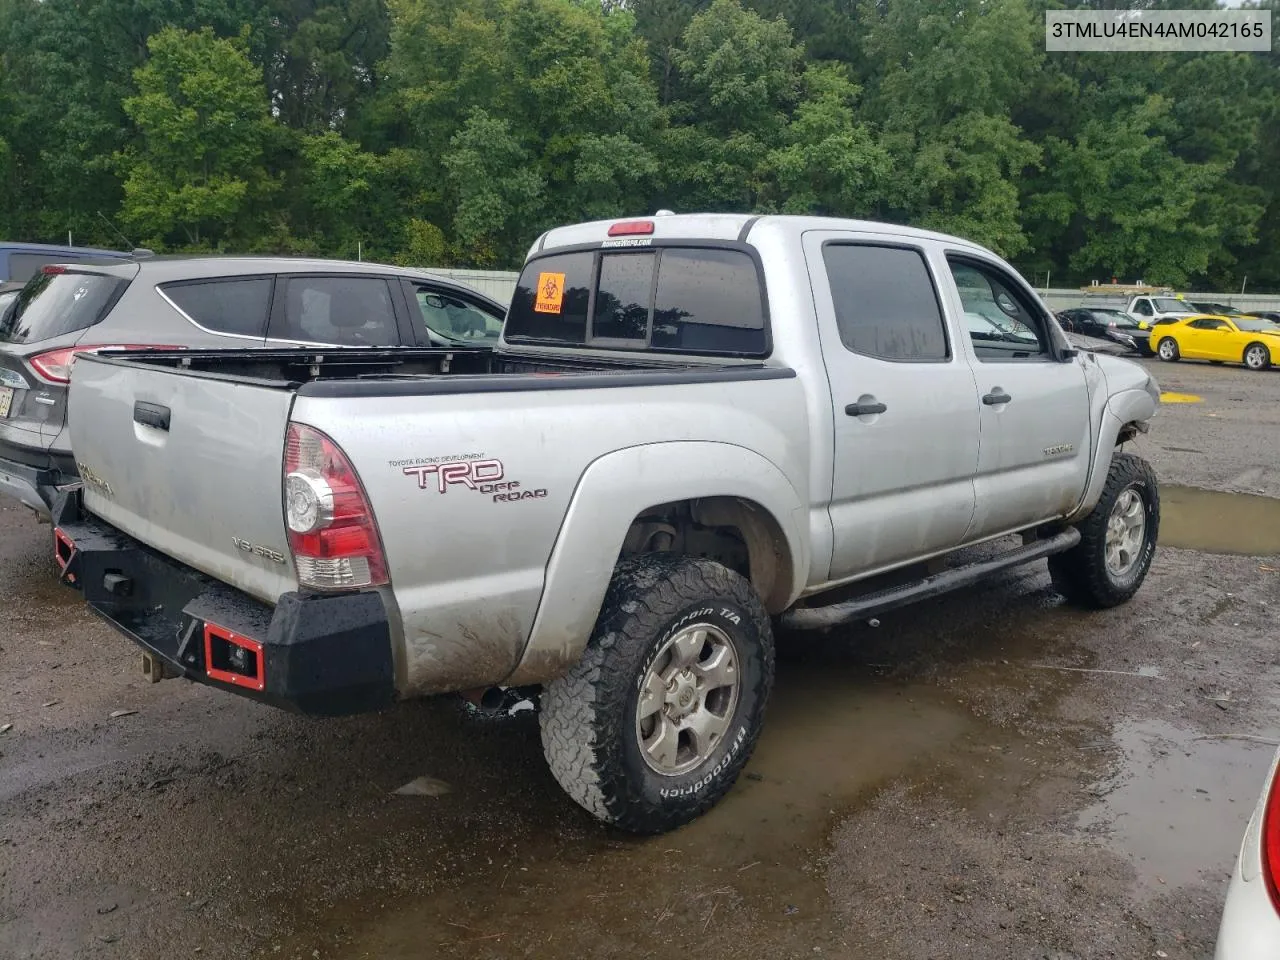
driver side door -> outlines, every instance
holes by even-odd
[[[1183,354],[1190,359],[1221,359],[1226,357],[1226,342],[1231,338],[1227,336],[1228,328],[1226,322],[1216,319],[1202,318],[1188,322],[1179,336],[1180,346]]]
[[[970,542],[1022,529],[1069,513],[1080,500],[1087,483],[1091,448],[1089,389],[1082,357],[1060,358],[1051,316],[1026,284],[1003,264],[971,251],[949,251],[946,258],[952,281],[949,292],[957,312],[987,320],[987,327],[970,324],[968,349],[977,383],[980,415],[980,444],[973,519],[965,539]]]
[[[462,344],[470,346],[494,346],[499,338],[504,320],[504,312],[495,304],[471,297],[460,291],[426,281],[404,279],[402,284],[416,338],[422,346],[442,346]]]

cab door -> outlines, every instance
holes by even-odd
[[[948,251],[949,289],[956,310],[986,322],[971,324],[967,350],[972,358],[980,404],[981,448],[975,483],[975,514],[965,540],[978,540],[1021,529],[1068,514],[1077,505],[1086,488],[1091,453],[1090,390],[1083,357],[1061,358],[1052,319],[1025,283],[1003,264],[985,255],[964,251]]]
[[[974,506],[973,476],[978,460],[980,415],[972,369],[947,323],[935,276],[942,259],[926,246],[887,240],[881,235],[839,231],[806,232],[803,246],[819,325],[819,341],[829,382],[834,424],[834,464],[829,510],[834,536],[829,580],[843,581],[958,546],[970,524]]]

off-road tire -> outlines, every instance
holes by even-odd
[[[540,724],[545,757],[556,780],[574,801],[600,820],[635,834],[656,834],[675,829],[709,810],[732,787],[756,745],[774,675],[774,647],[769,617],[754,589],[744,577],[711,560],[656,554],[622,561],[615,571],[593,633],[579,664],[543,690]],[[729,635],[738,656],[739,692],[730,725],[708,758],[687,773],[670,777],[654,771],[643,758],[635,721],[641,683],[669,638],[695,623],[708,623]]]
[[[1095,609],[1109,608],[1127,601],[1137,592],[1145,578],[1153,558],[1158,538],[1160,505],[1158,485],[1154,471],[1145,460],[1131,454],[1116,454],[1113,458],[1101,497],[1089,515],[1076,525],[1081,533],[1081,541],[1070,550],[1048,558],[1049,569],[1054,586],[1072,603]],[[1145,536],[1138,563],[1122,577],[1117,577],[1108,569],[1105,558],[1107,526],[1113,507],[1120,496],[1131,487],[1141,497],[1146,513]]]
[[[1170,337],[1163,337],[1157,344],[1156,352],[1160,359],[1167,362],[1177,362],[1180,358],[1180,351],[1176,340]],[[1169,350],[1165,351],[1164,347],[1166,343],[1169,344]]]
[[[1266,371],[1271,365],[1270,353],[1265,344],[1255,342],[1247,346],[1242,356],[1242,361],[1248,369],[1255,371]],[[1257,358],[1251,361],[1251,356]]]

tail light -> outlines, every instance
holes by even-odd
[[[41,377],[50,382],[60,384],[68,384],[76,355],[82,353],[95,353],[105,350],[180,350],[182,346],[148,344],[144,345],[124,344],[105,344],[101,345],[63,347],[27,358],[28,362]]]
[[[292,423],[287,431],[283,489],[284,505],[288,534],[300,586],[321,590],[339,590],[388,584],[385,558],[369,501],[358,477],[342,450],[327,435],[307,425]]]
[[[1273,906],[1280,914],[1280,769],[1274,775],[1263,817],[1261,837],[1262,871]]]

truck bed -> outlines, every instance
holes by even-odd
[[[630,357],[554,356],[498,351],[484,348],[368,349],[319,350],[314,347],[278,350],[105,351],[97,355],[98,361],[173,370],[187,376],[250,384],[260,387],[294,390],[322,383],[327,386],[308,390],[308,395],[368,395],[387,391],[396,382],[400,385],[390,393],[428,393],[555,388],[548,376],[573,378],[564,387],[586,387],[646,382],[705,382],[710,378],[748,379],[767,368],[755,361],[725,363],[719,360],[692,362]],[[438,381],[446,379],[452,383],[446,387]]]

